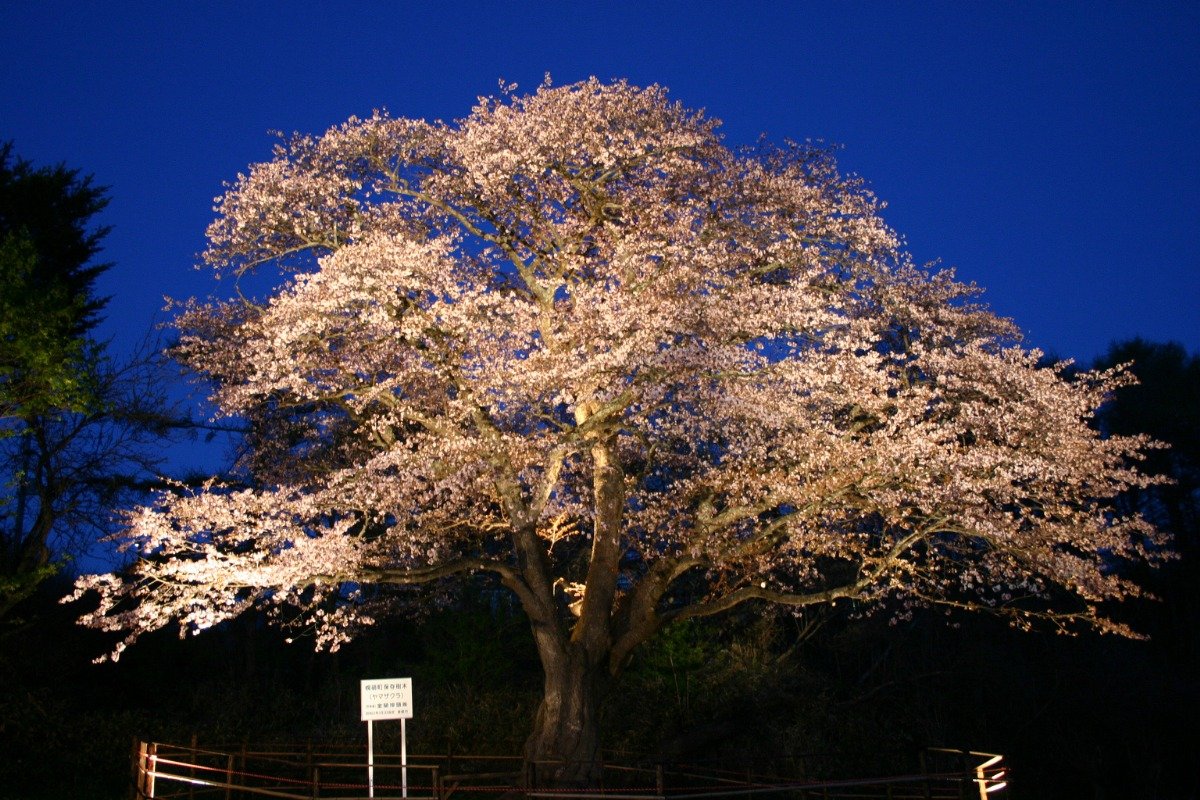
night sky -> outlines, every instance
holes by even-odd
[[[314,132],[381,107],[399,116],[451,119],[465,116],[478,95],[495,94],[501,77],[532,92],[548,71],[558,85],[593,76],[667,85],[674,97],[722,119],[729,144],[750,144],[759,136],[839,142],[843,169],[862,175],[887,203],[886,220],[904,235],[917,261],[939,260],[988,290],[984,299],[1027,331],[1029,345],[1088,362],[1115,340],[1139,335],[1200,348],[1194,311],[1200,298],[1200,3],[958,3],[493,2],[65,3],[0,0],[0,137],[37,165],[65,162],[110,187],[112,202],[100,221],[113,226],[104,256],[115,263],[99,290],[112,296],[103,333],[124,349],[163,316],[163,295],[181,298],[229,289],[194,267],[221,183],[270,153],[272,130]]]

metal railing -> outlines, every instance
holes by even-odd
[[[289,800],[398,798],[402,800],[489,800],[511,794],[542,800],[714,800],[718,798],[783,797],[798,800],[972,800],[988,798],[1007,787],[1008,771],[998,754],[930,747],[921,754],[922,773],[865,779],[815,781],[751,775],[697,766],[602,762],[595,765],[596,785],[576,790],[543,785],[538,776],[542,768],[561,765],[523,763],[520,757],[469,755],[445,756],[409,755],[405,765],[394,755],[376,753],[374,782],[369,784],[366,754],[361,747],[276,746],[270,749],[251,749],[247,746],[202,748],[193,740],[189,746],[137,741],[133,753],[134,800],[246,800],[260,796]]]
[[[920,753],[920,761],[922,772],[957,772],[960,776],[960,797],[964,799],[977,797],[983,799],[1006,788],[1008,784],[1008,768],[1004,763],[1002,754],[933,747],[927,747]],[[973,793],[967,793],[968,784],[973,789]]]

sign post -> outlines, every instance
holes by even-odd
[[[412,678],[393,678],[360,680],[361,720],[367,722],[368,748],[368,797],[374,798],[374,766],[373,721],[399,719],[401,723],[402,798],[408,798],[406,729],[405,721],[413,717],[412,708]]]

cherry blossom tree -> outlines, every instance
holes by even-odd
[[[75,596],[97,589],[101,604],[84,622],[129,634],[117,651],[144,632],[175,624],[183,636],[259,606],[294,615],[331,649],[405,601],[408,586],[487,572],[516,597],[527,614],[544,671],[544,694],[526,748],[527,759],[551,763],[557,781],[588,780],[597,753],[597,704],[638,647],[666,625],[756,602],[802,608],[848,601],[902,615],[915,603],[993,610],[1024,626],[1042,618],[1129,633],[1102,615],[1100,605],[1138,592],[1112,565],[1153,552],[1156,534],[1143,520],[1107,511],[1106,499],[1145,480],[1126,466],[1145,441],[1096,435],[1088,419],[1122,375],[1113,371],[1068,377],[1017,346],[1014,326],[975,303],[975,288],[912,264],[862,181],[841,175],[828,148],[803,144],[730,150],[706,115],[669,101],[665,89],[594,81],[481,100],[468,117],[452,124],[376,115],[284,141],[219,197],[204,259],[220,275],[278,268],[282,285],[264,298],[186,304],[177,357],[210,383],[219,409],[250,424],[243,485],[167,493],[129,515],[125,543],[142,555],[128,574],[83,577]]]

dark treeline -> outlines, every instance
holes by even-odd
[[[788,775],[851,777],[914,771],[920,747],[945,746],[1004,753],[1012,767],[1011,798],[1195,798],[1199,786],[1189,732],[1200,710],[1197,656],[1200,652],[1197,500],[1200,483],[1200,361],[1180,347],[1134,340],[1113,347],[1098,365],[1132,362],[1143,384],[1125,390],[1098,416],[1097,425],[1122,433],[1145,431],[1173,447],[1152,452],[1144,467],[1174,481],[1122,499],[1173,532],[1180,558],[1138,578],[1158,599],[1136,601],[1114,611],[1150,639],[1017,633],[993,619],[925,613],[897,623],[885,616],[857,618],[852,610],[801,617],[757,607],[720,620],[676,626],[636,653],[627,682],[605,703],[604,745],[634,758],[723,764]],[[365,677],[413,676],[416,716],[409,728],[410,752],[518,753],[540,693],[540,672],[527,625],[505,596],[482,584],[470,588],[453,605],[416,620],[391,622],[333,654],[314,652],[302,635],[294,644],[259,617],[247,616],[184,642],[163,632],[148,637],[116,664],[91,664],[111,647],[112,638],[74,625],[79,608],[57,604],[70,585],[62,575],[46,583],[12,615],[0,638],[0,798],[128,797],[130,744],[134,736],[183,743],[195,734],[202,743],[362,742],[366,733],[358,718],[358,680]],[[396,726],[381,725],[382,747],[391,747]]]

